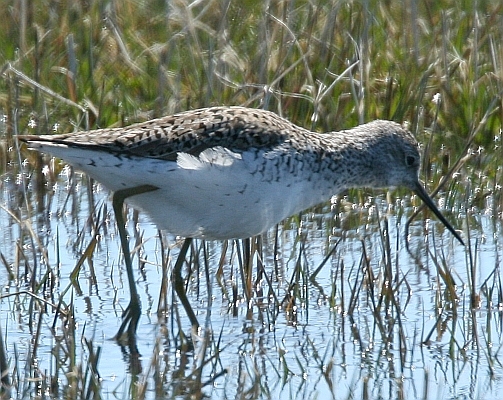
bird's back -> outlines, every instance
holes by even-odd
[[[27,140],[45,141],[47,146],[63,145],[104,151],[119,154],[130,155],[175,161],[177,157],[177,153],[181,152],[197,156],[206,149],[218,146],[227,148],[233,151],[245,151],[251,148],[271,148],[285,142],[292,133],[310,133],[274,113],[264,110],[237,107],[212,107],[188,111],[132,125],[122,128],[100,129],[61,135],[39,136],[35,137],[23,136]]]

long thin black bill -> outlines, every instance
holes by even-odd
[[[459,235],[452,226],[445,218],[438,209],[433,201],[427,193],[421,184],[421,183],[417,182],[415,189],[416,193],[426,205],[437,217],[454,236],[464,247],[464,243]]]

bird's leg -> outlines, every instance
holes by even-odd
[[[186,238],[181,248],[175,264],[173,269],[174,281],[174,287],[177,294],[190,320],[192,327],[196,328],[200,327],[196,316],[187,298],[186,293],[184,281],[181,274],[181,270],[187,253],[189,249],[192,242],[192,238]]]
[[[130,302],[123,314],[123,321],[114,339],[119,340],[127,329],[129,339],[134,339],[141,311],[141,305],[135,282],[131,258],[125,225],[123,210],[123,205],[126,198],[156,190],[159,188],[151,185],[141,185],[134,187],[119,190],[113,193],[112,203],[118,227],[120,240],[125,262],[130,292]]]

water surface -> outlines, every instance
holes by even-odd
[[[127,210],[130,247],[136,246],[133,263],[143,308],[137,338],[139,357],[113,340],[130,295],[108,191],[68,168],[44,168],[47,174],[58,171],[51,186],[37,189],[33,172],[26,166],[22,175],[4,174],[1,181],[0,249],[4,266],[0,271],[2,287],[1,326],[14,378],[22,382],[14,397],[69,397],[71,385],[84,392],[95,383],[102,398],[120,398],[143,395],[147,398],[187,398],[191,394],[213,398],[336,398],[446,398],[498,398],[502,375],[499,361],[501,329],[500,224],[484,209],[474,213],[465,249],[435,220],[425,222],[423,213],[411,225],[407,252],[403,226],[419,200],[398,193],[360,192],[341,197],[290,219],[262,237],[260,257],[254,256],[250,269],[244,264],[247,242],[194,242],[187,294],[203,328],[192,333],[189,321],[172,288],[170,272],[182,240],[157,230],[143,213]],[[448,219],[470,220],[460,206],[456,213],[447,212]]]

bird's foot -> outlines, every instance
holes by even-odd
[[[119,344],[128,344],[135,340],[136,331],[141,313],[141,307],[139,302],[132,299],[130,303],[124,311],[122,317],[122,322],[120,327],[117,333],[114,338]]]

